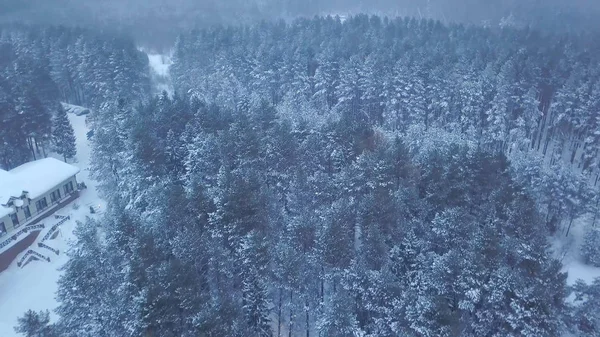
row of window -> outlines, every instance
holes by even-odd
[[[35,204],[37,213],[41,212],[49,206],[45,197],[37,200]],[[57,189],[50,194],[51,204],[58,202],[62,198],[60,189]],[[66,196],[74,191],[74,187],[72,181],[63,186],[64,192]],[[14,213],[10,215],[14,228],[18,227],[20,223],[17,215],[18,214]],[[26,220],[32,217],[31,212],[29,206],[24,206],[23,208]],[[6,227],[4,222],[0,222],[0,237],[6,234]]]

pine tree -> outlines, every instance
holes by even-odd
[[[63,156],[65,162],[69,159],[75,158],[76,152],[76,140],[73,128],[68,118],[66,111],[60,106],[57,110],[52,120],[52,140],[55,151]]]
[[[597,304],[600,299],[600,278],[596,278],[590,285],[579,279],[573,287],[573,290],[575,295],[574,306],[570,321],[572,330],[578,333],[577,335],[583,337],[595,337],[600,335],[600,312],[598,309]]]
[[[121,305],[128,299],[115,296],[115,286],[122,287],[123,280],[118,278],[118,274],[109,261],[110,261],[102,247],[103,243],[98,236],[98,223],[90,220],[85,223],[78,222],[75,229],[76,243],[68,250],[69,261],[61,268],[64,272],[58,282],[59,289],[57,293],[57,298],[60,303],[56,311],[61,317],[58,327],[64,337],[83,336],[87,337],[109,335],[114,326],[121,323],[112,319],[123,313],[112,310],[110,303]],[[116,282],[111,285],[111,281]]]
[[[56,331],[54,326],[50,324],[49,311],[36,312],[32,310],[28,310],[23,316],[18,318],[18,325],[14,328],[16,333],[18,333],[26,337],[59,337]]]
[[[581,248],[581,255],[585,263],[595,266],[600,267],[600,228],[594,227],[589,227],[585,234],[584,242]]]
[[[352,293],[344,289],[335,289],[324,305],[324,312],[317,323],[317,329],[320,335],[328,337],[343,337],[360,336],[364,334],[358,325],[358,321],[354,312],[355,304],[352,299],[353,295]]]
[[[253,230],[242,239],[242,243],[239,251],[240,271],[242,299],[243,310],[246,318],[246,323],[253,336],[264,337],[268,337],[272,335],[270,324],[270,311],[268,293],[267,270],[268,262],[268,248],[266,239],[263,233]]]

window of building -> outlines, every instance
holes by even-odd
[[[20,224],[19,223],[18,217],[16,213],[14,213],[10,215],[12,223],[13,223],[13,227],[17,228],[16,227]]]
[[[61,194],[59,189],[58,189],[54,191],[50,194],[51,199],[51,203],[54,203],[60,200],[61,198]]]
[[[71,180],[70,182],[64,185],[65,194],[69,194],[73,192],[73,184]]]
[[[29,206],[24,206],[23,210],[24,209],[25,216],[26,218],[30,218],[31,216],[31,214]]]
[[[6,233],[6,228],[4,222],[0,222],[0,237],[5,235]]]
[[[42,211],[44,209],[48,207],[46,199],[45,197],[37,201],[36,202],[36,208],[38,212]]]

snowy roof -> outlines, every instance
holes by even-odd
[[[0,218],[5,216],[13,212],[13,208],[1,206],[8,202],[11,196],[19,196],[24,191],[19,187],[20,183],[10,172],[0,170]]]
[[[30,199],[34,199],[43,195],[78,173],[80,169],[68,164],[54,158],[46,158],[26,163],[9,171],[0,170],[0,205],[6,205],[11,197],[19,198],[25,191]],[[13,213],[12,207],[6,207],[0,206],[0,217]]]

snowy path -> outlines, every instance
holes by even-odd
[[[86,216],[90,216],[88,205],[100,206],[103,210],[106,204],[99,199],[95,189],[96,183],[89,179],[89,164],[90,150],[86,134],[88,129],[85,123],[85,116],[77,116],[69,113],[69,118],[73,126],[77,140],[77,159],[73,164],[79,167],[82,171],[76,176],[79,182],[84,181],[89,188],[82,191],[79,198],[55,213],[71,216],[71,220],[67,221],[60,227],[61,233],[55,240],[45,241],[50,246],[61,251],[59,256],[49,254],[52,262],[33,261],[21,269],[16,265],[16,261],[5,271],[0,274],[0,336],[5,337],[19,336],[13,330],[19,316],[28,309],[39,310],[53,310],[57,305],[55,294],[60,273],[58,269],[68,260],[64,253],[68,246],[68,241],[73,239],[73,231],[76,221],[84,221]],[[58,221],[51,216],[41,222],[48,228]],[[77,210],[72,207],[76,204],[80,206]],[[52,312],[52,319],[57,319]]]

